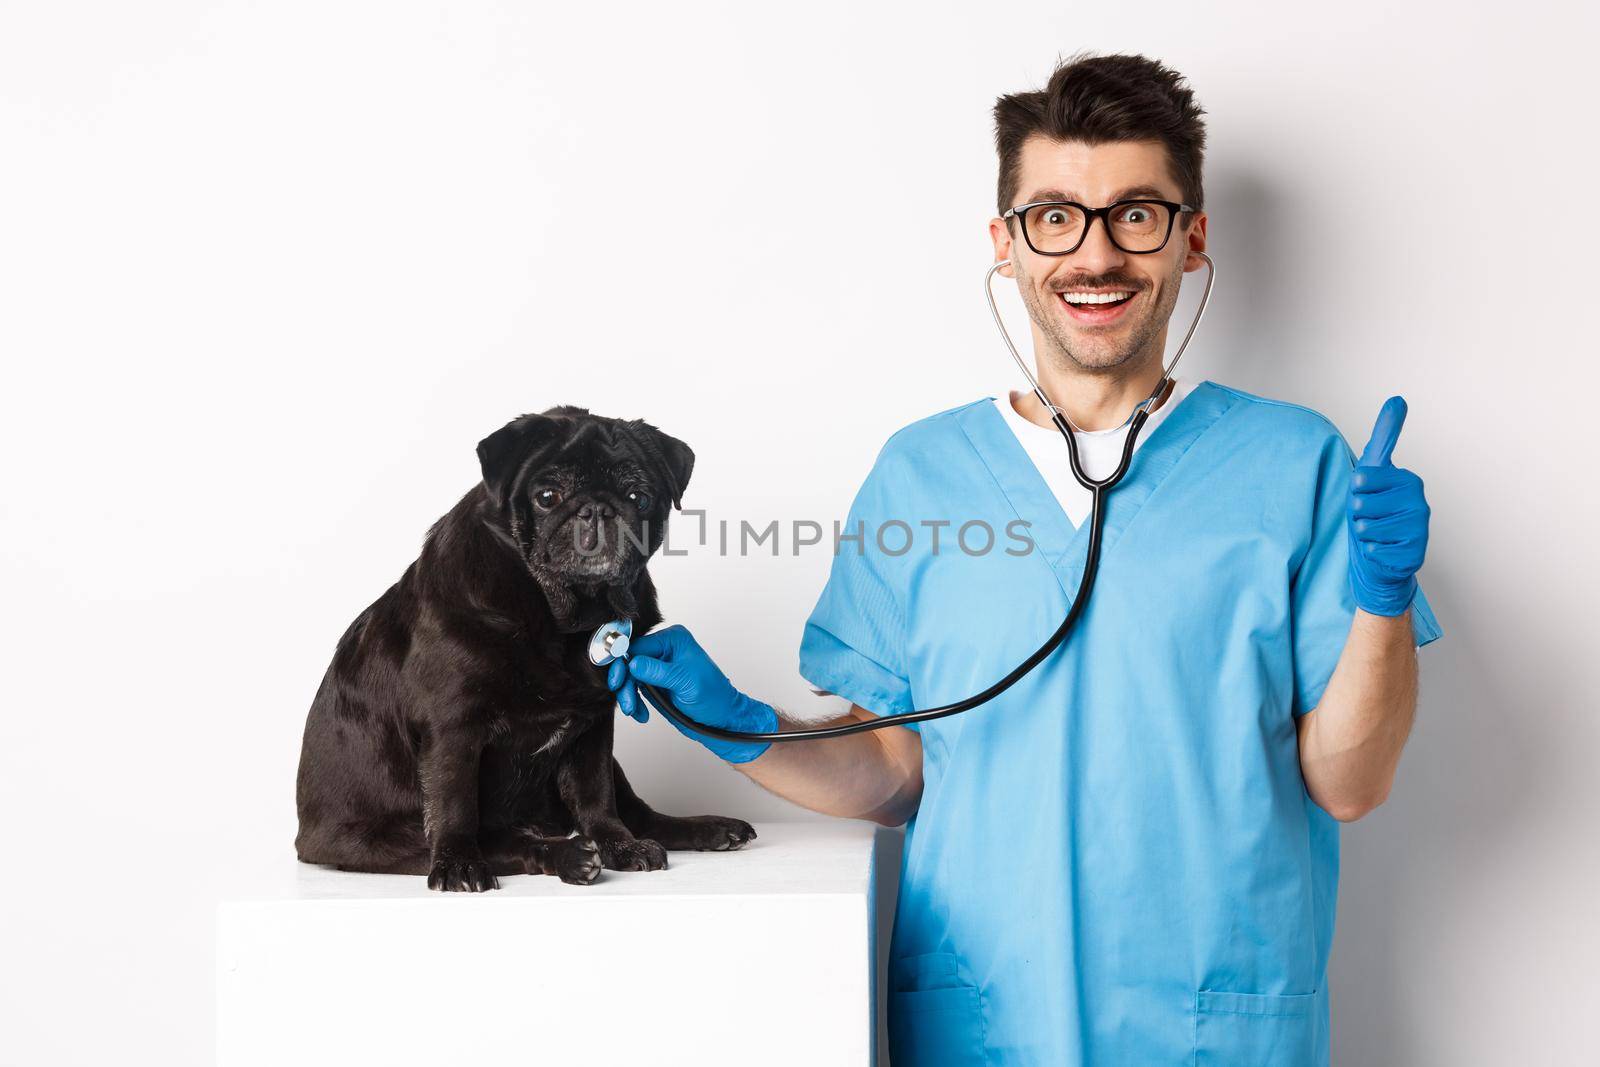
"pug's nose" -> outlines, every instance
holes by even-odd
[[[577,517],[586,522],[591,522],[609,520],[615,517],[615,509],[608,504],[603,504],[588,503],[577,512]]]

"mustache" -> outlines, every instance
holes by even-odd
[[[1119,289],[1138,291],[1148,287],[1143,283],[1121,276],[1111,275],[1096,277],[1078,277],[1057,286],[1052,286],[1050,291],[1059,293],[1078,288],[1091,289]]]

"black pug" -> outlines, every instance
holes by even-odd
[[[564,406],[516,419],[477,445],[483,480],[429,530],[418,560],[344,632],[309,712],[297,780],[298,858],[351,871],[426,874],[430,889],[478,891],[498,888],[498,875],[544,872],[576,884],[592,883],[601,870],[657,870],[667,866],[667,850],[737,850],[757,835],[743,820],[717,816],[673,817],[653,811],[633,792],[612,753],[615,698],[585,652],[594,627],[614,618],[631,618],[639,634],[661,621],[646,562],[662,543],[669,506],[679,506],[694,461],[690,448],[646,423],[594,416],[583,408]]]

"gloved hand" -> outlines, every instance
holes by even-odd
[[[1408,409],[1403,397],[1389,397],[1380,412],[1370,438],[1352,474],[1347,511],[1350,583],[1358,607],[1374,615],[1395,616],[1402,614],[1413,601],[1417,587],[1415,574],[1422,565],[1426,549],[1430,509],[1424,498],[1422,481],[1414,472],[1393,466],[1391,457]]]
[[[648,720],[648,709],[634,686],[635,679],[664,690],[682,714],[696,721],[729,729],[753,732],[773,732],[780,727],[775,709],[738,691],[683,626],[674,625],[632,640],[629,659],[612,661],[607,674],[607,685],[616,693],[621,711],[640,722]],[[761,755],[772,742],[743,742],[710,737],[679,726],[679,730],[729,763],[745,763]]]

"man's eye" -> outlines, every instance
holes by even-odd
[[[556,505],[561,500],[559,492],[553,489],[544,489],[535,494],[534,499],[535,503],[540,507],[544,509],[548,509]]]
[[[627,497],[641,511],[648,509],[652,498],[646,493],[636,490],[628,492]]]

